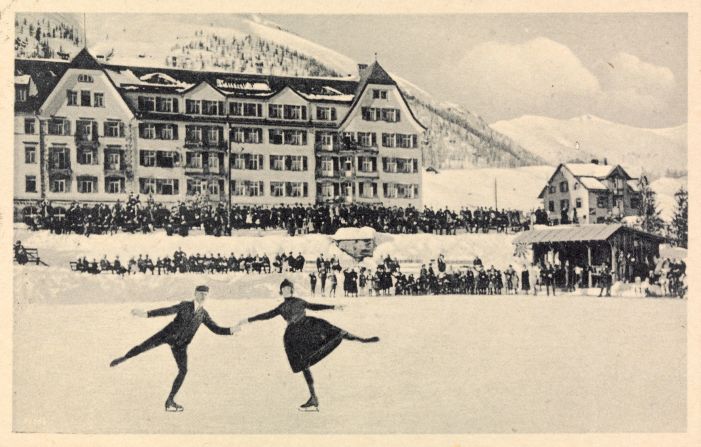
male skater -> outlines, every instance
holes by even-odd
[[[211,318],[203,306],[204,302],[209,290],[208,286],[200,285],[195,288],[195,297],[193,301],[183,301],[173,306],[149,311],[148,312],[138,309],[132,310],[132,315],[140,317],[153,317],[177,314],[174,320],[160,331],[142,343],[129,350],[125,355],[112,361],[109,366],[114,367],[128,359],[162,344],[169,344],[179,371],[173,383],[171,391],[165,403],[165,411],[183,412],[183,407],[175,402],[174,398],[183,382],[187,372],[187,348],[202,322],[213,332],[220,335],[231,335],[238,331],[238,328],[226,328],[218,326]]]

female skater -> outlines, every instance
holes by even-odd
[[[318,410],[318,399],[316,395],[310,368],[329,354],[340,344],[343,339],[358,341],[364,343],[379,342],[379,337],[362,338],[355,336],[333,325],[322,319],[306,316],[305,309],[313,310],[342,309],[342,307],[329,305],[309,303],[293,296],[294,290],[293,283],[286,279],[280,284],[280,294],[284,297],[284,301],[275,309],[241,321],[233,329],[254,321],[265,320],[281,315],[288,324],[284,335],[284,344],[289,363],[294,373],[302,371],[309,389],[310,397],[308,401],[299,408],[303,410]]]

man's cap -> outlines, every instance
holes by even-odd
[[[198,292],[209,292],[209,287],[206,285],[200,285],[196,287],[195,291]]]

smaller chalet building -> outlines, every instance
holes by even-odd
[[[633,178],[619,165],[607,165],[594,161],[590,163],[576,163],[560,164],[550,178],[538,197],[542,199],[544,208],[549,220],[555,224],[580,223],[587,224],[604,222],[607,217],[622,217],[639,215],[639,208],[642,200],[641,187],[646,181],[645,177]]]

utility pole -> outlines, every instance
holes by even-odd
[[[498,205],[497,186],[497,179],[495,176],[494,183],[494,194],[495,206],[495,210],[498,210]]]

